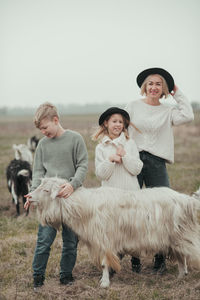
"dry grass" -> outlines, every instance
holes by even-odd
[[[147,300],[145,299],[164,300],[176,300],[180,299],[184,300],[189,299],[195,300],[200,299],[200,272],[195,270],[191,270],[188,276],[181,281],[177,280],[177,266],[176,266],[167,261],[168,273],[162,277],[151,274],[152,258],[142,258],[143,266],[141,275],[133,274],[131,270],[130,257],[126,256],[122,262],[122,269],[120,273],[115,275],[111,281],[111,285],[109,289],[99,289],[99,283],[101,273],[92,263],[88,256],[86,248],[79,244],[77,262],[73,274],[76,280],[72,286],[59,286],[59,264],[62,244],[61,241],[61,233],[58,232],[57,237],[53,245],[47,268],[45,284],[37,294],[33,292],[32,283],[32,273],[31,266],[36,239],[37,229],[38,224],[35,216],[35,212],[31,211],[29,216],[25,217],[22,213],[21,217],[15,218],[15,208],[11,202],[11,198],[6,186],[5,171],[6,167],[13,156],[12,143],[26,143],[28,137],[34,134],[40,134],[33,126],[29,117],[5,118],[0,119],[0,134],[1,144],[0,149],[1,153],[0,158],[0,186],[1,190],[0,201],[0,300],[7,299],[49,299],[79,299],[83,300],[96,299],[106,299],[113,300],[122,299]],[[168,166],[171,183],[173,189],[191,194],[200,184],[200,162],[199,158],[200,140],[200,121],[199,116],[196,116],[195,122],[175,128],[175,159],[176,163]],[[90,187],[100,185],[94,174],[94,151],[95,145],[90,138],[97,121],[97,116],[91,115],[89,116],[73,116],[63,117],[62,120],[64,127],[79,131],[84,137],[86,142],[89,154],[89,171],[85,182],[85,186]]]

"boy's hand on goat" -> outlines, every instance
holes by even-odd
[[[29,199],[32,197],[28,194],[23,196],[28,199],[26,201],[26,203],[25,201],[24,208],[25,210],[29,210],[28,209],[30,205],[31,204],[29,200]]]
[[[32,203],[28,200],[33,197],[30,196],[30,194],[24,195],[25,199],[26,197],[27,199],[24,205],[24,209],[27,210],[28,210],[28,209],[30,206],[31,204],[31,208],[33,211],[36,207],[37,206],[33,204],[35,203]]]
[[[61,198],[66,198],[70,196],[73,192],[74,190],[71,184],[70,183],[66,183],[60,186],[61,190],[59,192],[57,196]]]

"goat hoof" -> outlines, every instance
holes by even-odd
[[[180,280],[182,280],[184,277],[185,273],[183,274],[179,274],[177,279]]]
[[[107,281],[102,281],[101,279],[100,283],[100,287],[103,288],[108,288],[109,286],[109,282]]]

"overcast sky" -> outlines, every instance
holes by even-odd
[[[192,101],[200,101],[199,89],[200,83],[200,0],[194,0],[0,0],[0,106],[36,106],[45,101],[50,101],[54,103],[74,103],[79,104],[109,102],[113,104],[126,103],[141,96],[135,80],[138,73],[144,69],[155,66],[167,69],[173,76],[177,85],[188,97]]]

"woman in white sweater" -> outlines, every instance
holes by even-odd
[[[96,141],[100,137],[100,143],[96,146],[95,153],[95,171],[96,175],[101,181],[102,186],[108,186],[128,190],[136,190],[140,189],[138,182],[137,176],[141,171],[143,164],[139,157],[139,153],[136,145],[133,139],[130,139],[128,135],[128,128],[130,124],[130,116],[126,111],[117,107],[111,107],[102,114],[99,119],[99,128],[92,138]],[[141,268],[141,264],[132,265],[132,271],[139,273]],[[138,260],[140,259],[132,257],[132,261]]]
[[[129,133],[136,143],[140,153],[140,158],[143,162],[143,167],[141,172],[138,177],[138,179],[141,189],[144,183],[146,187],[165,186],[169,186],[169,181],[165,163],[174,163],[174,139],[172,125],[180,125],[192,121],[194,117],[191,105],[187,99],[174,83],[174,80],[170,73],[163,69],[159,68],[151,68],[143,71],[137,76],[137,83],[141,90],[141,95],[146,97],[133,101],[126,106],[126,110],[129,112],[131,120],[134,120],[134,123],[140,131],[142,133],[130,128]],[[162,274],[166,270],[165,259],[161,253],[155,255],[154,272]],[[175,105],[168,105],[163,101],[161,104],[160,99],[164,97],[167,98],[170,93],[172,95],[177,104]]]

